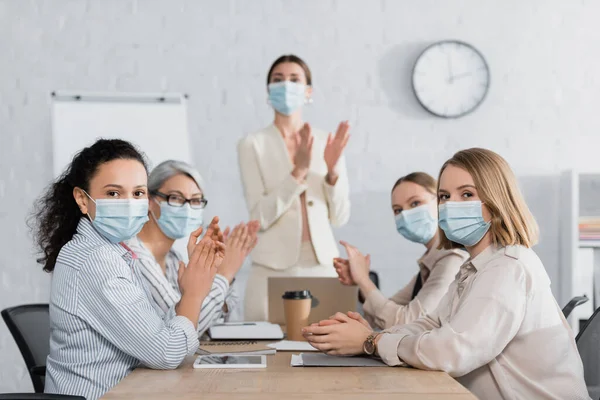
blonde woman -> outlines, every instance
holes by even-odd
[[[465,263],[436,310],[427,316],[407,325],[398,325],[381,334],[373,333],[366,322],[354,313],[350,315],[338,314],[332,321],[322,321],[319,326],[305,327],[305,335],[314,347],[331,354],[377,354],[389,366],[409,365],[421,369],[446,371],[480,399],[589,399],[583,375],[582,362],[575,344],[573,334],[551,292],[549,278],[542,263],[531,247],[538,241],[538,227],[518,188],[516,179],[505,160],[492,151],[475,148],[457,152],[441,169],[438,191],[442,248],[465,246],[471,258]]]
[[[397,231],[406,239],[424,246],[426,251],[417,262],[419,271],[408,284],[390,298],[386,298],[369,278],[370,257],[364,255],[355,247],[345,242],[341,242],[347,253],[348,259],[335,258],[334,263],[341,282],[346,285],[358,285],[365,300],[364,307],[365,316],[372,326],[383,329],[399,324],[406,324],[434,310],[448,289],[460,267],[468,257],[468,253],[460,249],[438,249],[439,241],[437,199],[437,181],[425,172],[414,172],[398,179],[391,192],[392,205]]]
[[[302,121],[302,105],[311,101],[312,89],[312,75],[306,63],[297,56],[287,55],[281,57],[274,62],[267,75],[268,100],[274,111],[274,122],[267,127],[244,138],[238,145],[239,161],[247,205],[252,219],[260,222],[259,241],[252,254],[253,264],[247,286],[244,306],[246,320],[268,320],[267,281],[269,277],[302,276],[337,276],[331,262],[339,254],[331,226],[340,226],[348,221],[350,213],[349,189],[343,152],[349,138],[349,126],[347,122],[341,122],[335,135],[314,129]]]

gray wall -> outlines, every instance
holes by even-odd
[[[239,181],[235,145],[239,138],[270,123],[273,114],[266,103],[265,74],[270,63],[280,54],[292,52],[304,57],[314,71],[315,99],[306,116],[316,126],[332,130],[341,119],[351,119],[353,136],[347,150],[353,202],[351,222],[337,234],[372,255],[374,268],[382,274],[383,291],[389,295],[412,275],[421,247],[407,243],[395,231],[389,204],[389,189],[397,177],[417,169],[436,174],[441,163],[461,147],[486,146],[505,156],[515,170],[542,229],[542,241],[537,248],[556,287],[558,274],[558,174],[561,169],[576,167],[600,170],[595,154],[600,144],[597,94],[600,90],[600,31],[597,27],[600,2],[549,0],[464,1],[405,0],[217,1],[165,0],[0,0],[0,227],[0,308],[48,299],[50,279],[34,261],[33,249],[24,221],[34,199],[50,181],[52,166],[49,93],[57,89],[101,91],[180,91],[190,94],[190,130],[196,163],[210,185],[210,212],[220,215],[226,223],[235,223],[247,216]],[[493,75],[489,98],[473,115],[450,121],[430,117],[416,102],[410,90],[410,71],[416,56],[428,43],[453,37],[473,43],[486,57]],[[4,325],[0,323],[0,392],[31,389],[23,362]]]

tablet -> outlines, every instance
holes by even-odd
[[[198,356],[193,365],[194,368],[226,368],[243,369],[266,368],[266,356],[262,355],[222,355],[220,356]]]

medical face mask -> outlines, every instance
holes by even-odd
[[[269,102],[274,109],[279,113],[287,116],[292,114],[306,103],[306,98],[305,93],[306,85],[289,81],[281,81],[283,82],[272,83],[268,85],[269,97]]]
[[[119,243],[130,239],[137,235],[148,220],[148,199],[99,199],[95,200],[85,193],[96,205],[96,212],[95,217],[92,221],[93,225],[98,232],[112,243]]]
[[[485,222],[482,213],[482,201],[466,201],[464,202],[447,202],[439,206],[439,224],[446,236],[450,241],[458,243],[464,246],[473,246],[479,242],[484,236],[491,226],[491,222]]]
[[[403,211],[395,217],[397,230],[399,233],[407,239],[413,242],[424,244],[428,243],[434,236],[438,227],[436,219],[431,214],[431,204],[425,204],[414,208]]]
[[[188,236],[203,224],[203,215],[204,209],[194,209],[187,203],[180,207],[169,205],[166,201],[162,202],[157,202],[160,206],[161,213],[158,219],[152,214],[162,232],[168,237],[172,239],[179,239]]]

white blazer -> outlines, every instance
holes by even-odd
[[[310,169],[305,182],[299,183],[291,174],[294,167],[282,136],[277,127],[273,124],[262,130],[249,135],[238,143],[238,155],[245,196],[251,219],[260,221],[260,230],[258,243],[252,254],[252,262],[277,270],[283,270],[293,266],[298,262],[302,235],[302,215],[300,195],[306,191],[306,205],[310,233],[317,258],[320,264],[331,265],[333,258],[339,256],[337,244],[330,226],[341,226],[348,221],[350,214],[349,185],[345,162],[343,156],[338,165],[339,177],[334,187],[326,183],[327,166],[324,160],[324,154],[328,133],[312,128],[314,139]]]

